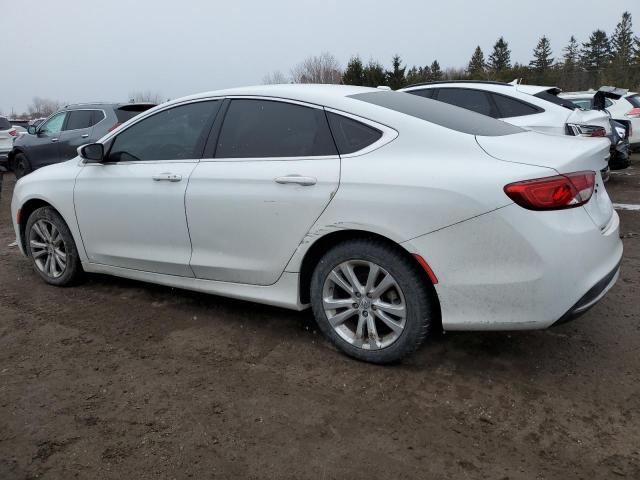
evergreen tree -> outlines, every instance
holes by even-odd
[[[503,74],[511,68],[511,53],[508,47],[508,43],[501,36],[493,47],[493,52],[489,58],[489,66],[493,72],[497,75]]]
[[[401,59],[399,55],[395,55],[392,61],[392,65],[393,69],[390,71],[386,71],[387,84],[391,89],[396,90],[401,88],[406,85],[406,77],[405,75],[406,67],[401,67]]]
[[[563,66],[565,70],[574,70],[577,66],[580,60],[580,56],[579,45],[577,41],[572,34],[569,43],[563,50]]]
[[[615,30],[611,38],[611,46],[614,64],[618,67],[624,67],[629,65],[632,63],[634,55],[634,39],[632,27],[632,18],[630,12],[624,12],[621,20],[617,25]]]
[[[590,36],[589,41],[583,44],[581,55],[581,62],[583,67],[590,71],[599,72],[607,66],[611,59],[611,50],[609,40],[607,34],[601,30],[595,30]]]
[[[485,61],[484,54],[480,46],[477,46],[471,59],[468,65],[467,70],[468,75],[475,79],[486,79],[486,65]]]
[[[364,71],[364,67],[360,57],[356,55],[352,57],[348,63],[346,68],[343,74],[342,83],[346,85],[356,85],[360,86],[364,85],[365,79]]]
[[[546,72],[553,63],[554,59],[550,56],[552,52],[549,40],[546,36],[542,36],[539,41],[533,53],[534,59],[530,62],[530,66],[534,68],[539,72]]]
[[[378,61],[370,60],[368,64],[364,69],[364,85],[366,86],[375,87],[387,84],[384,69]]]
[[[442,80],[443,76],[443,73],[439,64],[437,60],[433,60],[435,61],[431,64],[430,70],[430,74],[429,77],[431,81],[438,81]]]

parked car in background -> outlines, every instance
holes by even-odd
[[[612,137],[612,129],[609,116],[606,112],[596,111],[583,111],[570,101],[559,97],[560,89],[556,87],[527,85],[486,81],[444,81],[413,85],[400,90],[412,94],[454,105],[501,120],[527,129],[549,134],[588,137],[608,137],[611,143],[610,155],[615,158],[616,152]]]
[[[17,179],[41,167],[61,162],[77,156],[77,148],[81,145],[94,142],[123,123],[155,105],[150,103],[129,103],[125,104],[105,103],[88,103],[82,104],[68,105],[37,125],[28,125],[28,135],[20,136],[14,143],[9,156],[9,168],[14,171]]]
[[[640,150],[640,93],[626,91],[620,98],[605,98],[605,108],[611,115],[614,120],[623,121],[627,121],[631,123],[631,134],[629,138],[630,147],[634,151]],[[564,92],[560,94],[561,97],[570,100],[583,110],[592,110],[594,107],[593,102],[596,91],[593,90],[578,92]]]
[[[0,117],[0,166],[4,166],[6,165],[11,151],[13,147],[14,141],[19,135],[17,131],[8,120],[8,119],[4,117]]]
[[[393,362],[413,352],[433,330],[514,330],[544,328],[573,318],[598,302],[617,280],[622,252],[618,218],[599,175],[609,148],[609,141],[539,134],[440,102],[396,92],[361,87],[328,85],[273,85],[204,93],[169,102],[144,113],[100,140],[79,149],[80,158],[39,170],[19,181],[13,192],[12,215],[18,245],[42,280],[58,287],[72,283],[83,271],[103,273],[301,310],[311,305],[320,329],[339,349],[356,358],[377,363]]]

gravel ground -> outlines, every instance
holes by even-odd
[[[0,479],[295,478],[340,478],[569,479],[640,478],[640,211],[620,211],[625,249],[621,279],[604,300],[580,320],[545,331],[517,333],[450,333],[432,340],[407,362],[394,367],[380,367],[357,362],[335,352],[320,336],[309,312],[299,313],[93,274],[80,287],[61,289],[44,285],[14,246],[8,206],[14,179],[6,175],[0,205]],[[615,202],[640,204],[640,158],[632,168],[613,176],[607,187]]]

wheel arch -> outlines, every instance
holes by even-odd
[[[25,235],[26,225],[31,214],[38,209],[44,207],[51,207],[62,216],[59,210],[49,202],[40,198],[30,198],[21,206],[19,211],[18,228],[19,228],[21,245],[24,252],[27,252]]]
[[[310,303],[310,293],[311,279],[315,266],[321,257],[328,251],[336,245],[343,242],[356,239],[375,239],[383,242],[389,245],[398,251],[406,258],[408,262],[416,266],[424,280],[424,284],[431,292],[436,300],[438,313],[438,323],[440,327],[441,318],[439,300],[432,280],[419,261],[405,248],[400,244],[383,235],[364,230],[351,229],[347,230],[339,230],[331,232],[319,238],[308,248],[303,257],[300,265],[299,274],[299,288],[300,302],[304,304]]]

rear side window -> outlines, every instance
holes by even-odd
[[[436,99],[447,104],[453,105],[485,115],[497,118],[498,114],[493,106],[489,97],[484,91],[479,90],[456,88],[441,88],[438,92]]]
[[[574,111],[577,107],[571,100],[565,99],[559,97],[551,91],[544,91],[536,94],[534,96],[566,108]]]
[[[244,99],[233,99],[229,106],[219,136],[215,158],[255,158],[278,157],[298,157],[336,155],[337,151],[330,132],[326,117],[323,110],[279,101]]]
[[[183,105],[164,110],[140,121],[116,136],[111,148],[109,156],[109,161],[142,161],[192,159],[200,158],[206,137],[209,132],[212,120],[219,108],[220,101],[206,101]]]
[[[492,97],[497,107],[499,115],[499,118],[506,118],[530,115],[540,113],[539,109],[531,105],[512,98],[497,94],[491,94]]]
[[[65,131],[70,130],[85,129],[90,127],[93,114],[91,110],[73,110],[68,112],[67,119],[67,123],[64,129]]]
[[[12,126],[10,122],[5,118],[4,117],[0,117],[0,130],[7,130],[11,128]]]
[[[424,89],[407,91],[407,93],[420,96],[427,98],[432,98],[434,93],[436,89],[430,89]]]
[[[327,112],[327,114],[332,133],[339,153],[343,155],[356,152],[365,148],[379,140],[382,136],[382,132],[374,128],[360,122],[332,112]]]
[[[105,118],[105,113],[101,110],[92,110],[91,126],[95,125],[101,121]]]

